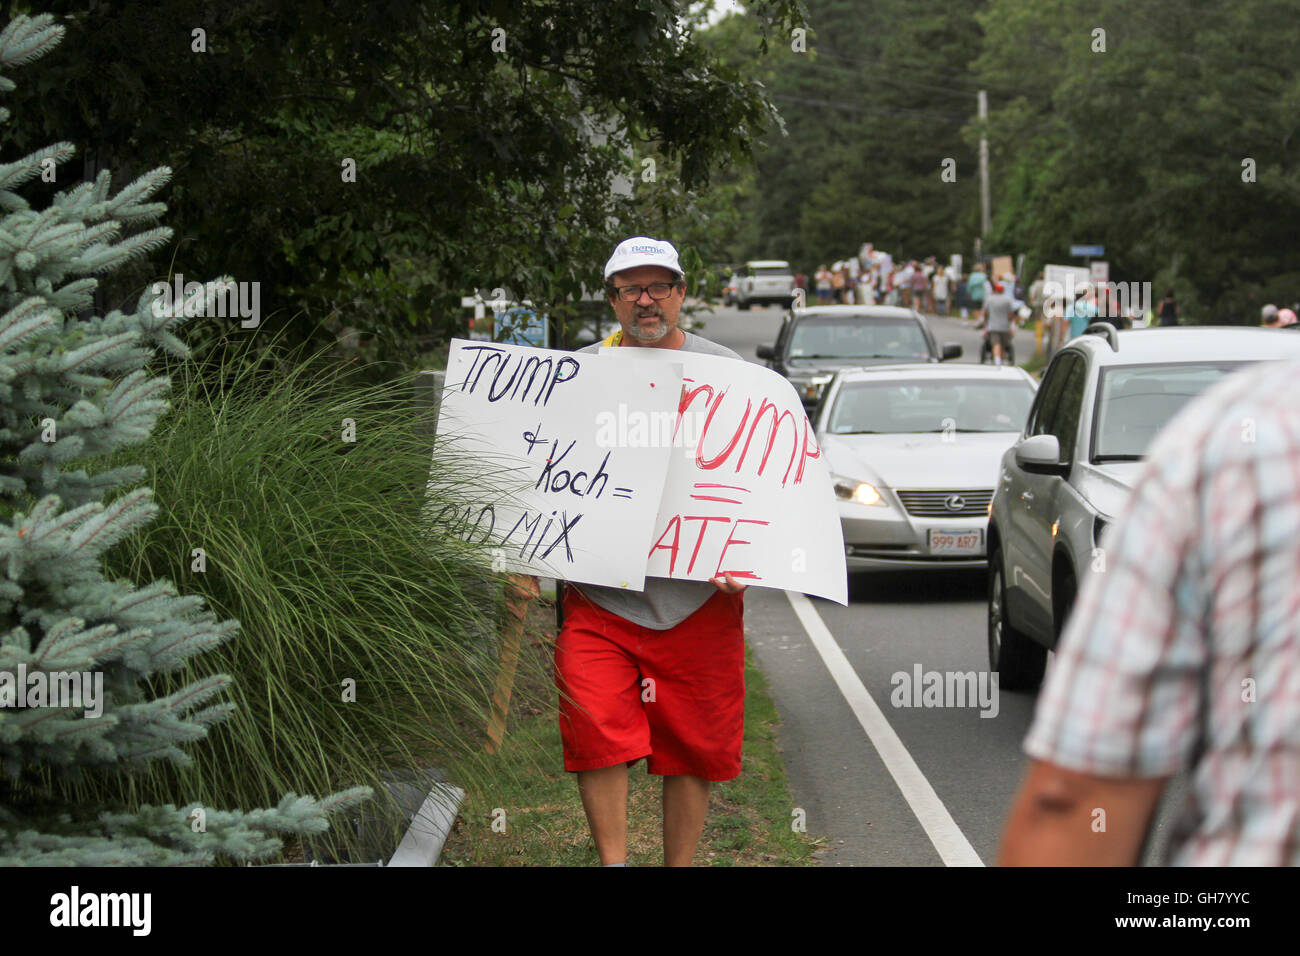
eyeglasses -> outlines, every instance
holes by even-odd
[[[635,302],[639,300],[643,291],[647,291],[653,300],[663,300],[669,297],[672,291],[678,283],[666,282],[657,282],[645,287],[634,285],[623,286],[616,288],[619,298],[625,302]]]

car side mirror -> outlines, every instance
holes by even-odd
[[[1060,462],[1060,446],[1057,436],[1042,433],[1023,440],[1016,446],[1014,455],[1017,465],[1026,472],[1040,474],[1067,475],[1070,465]]]
[[[757,358],[771,360],[775,358],[774,348],[769,345],[759,345],[756,349]]]
[[[961,344],[949,343],[945,343],[943,347],[941,361],[946,361],[960,358],[963,354],[963,347]]]

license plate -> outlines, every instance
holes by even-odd
[[[929,546],[931,554],[960,555],[983,555],[983,529],[977,529],[969,531],[951,531],[929,530]]]

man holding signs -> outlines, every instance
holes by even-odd
[[[628,766],[645,757],[649,773],[663,776],[663,826],[665,866],[690,866],[708,810],[710,782],[734,779],[740,773],[744,694],[743,583],[726,573],[708,582],[646,578],[644,591],[571,583],[564,590],[564,624],[556,644],[555,677],[560,693],[560,717],[566,770],[576,772],[583,805],[601,861],[606,866],[625,865]],[[619,244],[605,266],[606,293],[622,329],[600,345],[698,352],[741,360],[738,354],[678,328],[677,321],[685,296],[685,278],[672,243],[637,236]],[[596,352],[600,344],[580,351]]]

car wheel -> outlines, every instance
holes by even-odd
[[[988,617],[988,646],[990,670],[999,674],[999,687],[1008,690],[1035,690],[1041,683],[1046,663],[1047,649],[1012,627],[1006,616],[1006,591],[1000,546],[991,556],[989,562]]]
[[[740,310],[749,310],[751,306],[751,303],[747,301],[742,301],[737,303],[737,308]]]

